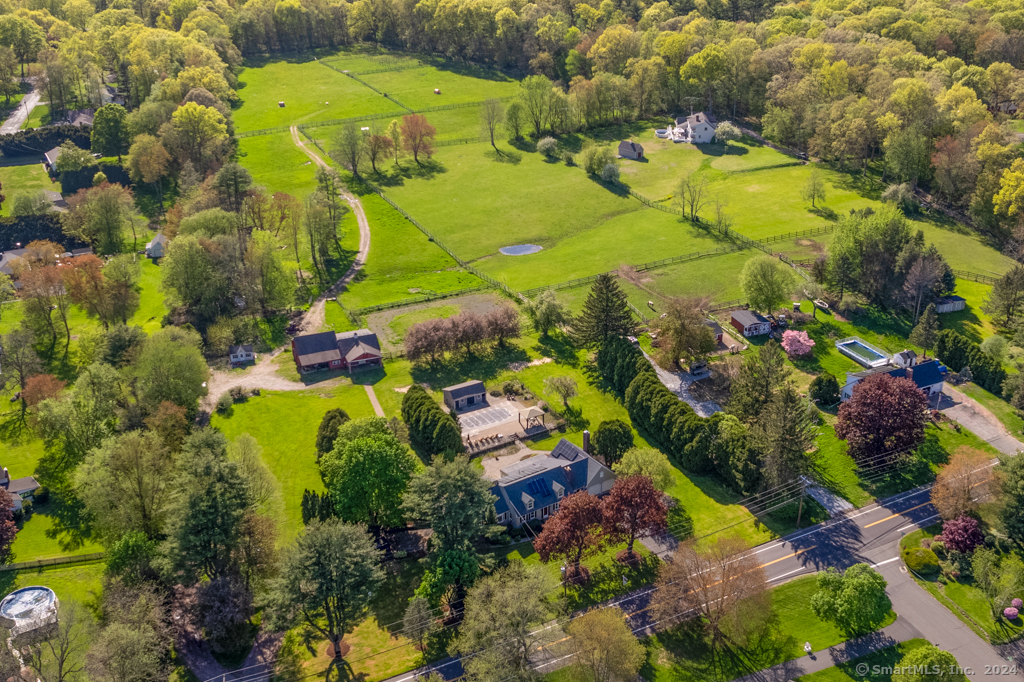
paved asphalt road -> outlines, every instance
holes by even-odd
[[[862,562],[875,566],[888,581],[887,592],[899,617],[910,628],[941,648],[953,653],[971,681],[1017,676],[1009,669],[993,674],[992,667],[1007,664],[1006,656],[1018,654],[1012,646],[998,650],[980,638],[947,609],[914,582],[898,557],[898,542],[903,535],[935,522],[937,516],[929,501],[930,487],[910,491],[761,546],[754,550],[773,585],[832,566],[841,569]],[[654,587],[646,587],[610,602],[628,613],[637,634],[642,634],[655,627],[650,610]],[[386,682],[413,682],[431,672],[437,672],[449,681],[463,675],[462,662],[452,657],[435,664],[389,678]],[[535,659],[542,673],[556,669],[567,662],[567,653],[554,635],[555,644],[544,649]],[[802,674],[800,658],[784,666],[750,677],[768,682],[781,682]]]
[[[27,119],[30,113],[40,99],[40,94],[36,89],[24,96],[19,105],[0,126],[0,134],[10,134],[18,132],[21,126]]]

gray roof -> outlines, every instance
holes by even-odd
[[[450,396],[453,399],[460,399],[464,397],[479,395],[486,392],[483,382],[476,380],[472,380],[459,384],[450,386],[443,389],[443,393]]]
[[[363,354],[381,355],[381,348],[376,334],[368,329],[361,329],[353,331],[345,332],[336,334],[336,344],[341,355],[348,360],[354,359]]]
[[[717,124],[717,120],[714,115],[704,112],[698,112],[687,117],[687,122],[692,126],[702,123],[708,123],[713,129]]]
[[[50,201],[56,211],[63,212],[67,211],[68,205],[60,192],[44,189],[43,191],[48,201]]]
[[[745,328],[754,325],[769,322],[766,318],[755,312],[750,310],[737,310],[732,312],[732,319],[741,323]]]
[[[253,353],[253,346],[250,344],[243,344],[237,345],[229,346],[229,354],[232,355],[244,353]]]
[[[643,147],[638,143],[636,143],[631,140],[621,141],[618,147],[619,153],[627,152],[635,154],[643,152]]]
[[[305,365],[319,364],[341,359],[341,355],[334,332],[322,332],[320,333],[298,336],[292,340],[293,347],[300,363]]]
[[[719,335],[723,333],[721,326],[715,321],[707,318],[704,322],[705,325],[712,329],[712,330],[715,335]]]
[[[0,484],[4,488],[11,493],[19,495],[37,490],[41,487],[39,483],[32,476],[9,480],[8,484]]]
[[[902,357],[908,359],[913,359],[917,357],[915,351],[908,349],[897,353],[895,357]]]
[[[54,165],[61,152],[61,148],[58,146],[44,153],[44,157],[49,165]]]
[[[27,249],[21,248],[23,249],[14,249],[0,253],[0,272],[9,275],[13,275],[13,269],[12,264],[14,260],[23,256]]]
[[[158,233],[148,244],[166,244],[168,240],[167,240],[166,236],[162,233]]]

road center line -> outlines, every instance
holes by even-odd
[[[864,528],[869,528],[876,525],[892,519],[904,514],[922,507],[928,506],[932,503],[929,501],[902,511],[877,521],[871,523],[864,526]]]

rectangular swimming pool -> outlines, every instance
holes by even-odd
[[[887,354],[861,339],[857,337],[851,337],[840,341],[836,343],[837,349],[842,353],[862,365],[869,368],[883,366],[889,363],[890,358]]]

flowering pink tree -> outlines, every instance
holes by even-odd
[[[786,330],[782,336],[782,346],[786,352],[791,357],[796,357],[805,355],[811,352],[815,344],[805,331]]]
[[[964,553],[972,553],[976,547],[984,542],[984,536],[976,519],[965,515],[962,515],[955,519],[944,521],[942,535],[944,539],[945,546],[949,549]]]

